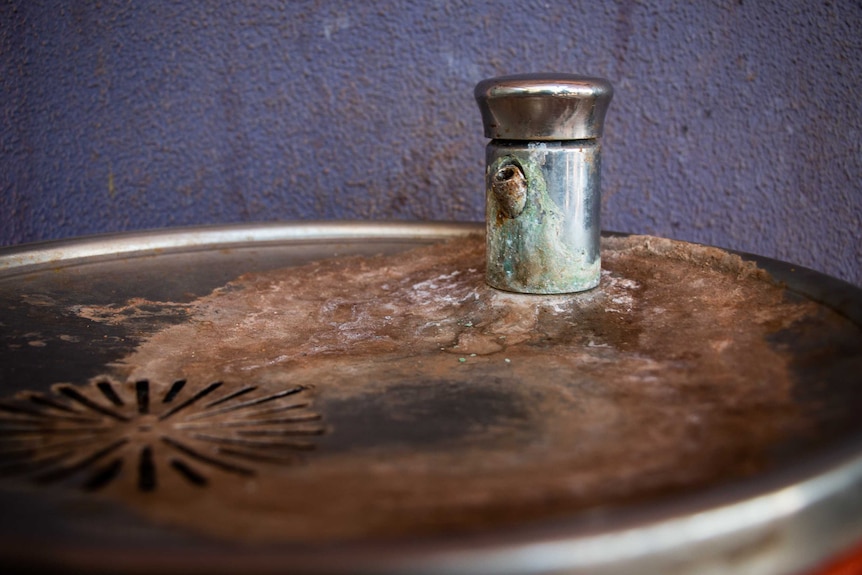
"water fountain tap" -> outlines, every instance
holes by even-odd
[[[489,285],[507,291],[538,294],[552,294],[578,292],[596,287],[600,281],[601,139],[605,115],[613,94],[612,85],[605,79],[562,74],[529,74],[485,79],[476,86],[475,95],[483,117],[485,135],[492,139],[486,150],[486,195],[487,257],[486,280]]]

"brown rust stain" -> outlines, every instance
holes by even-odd
[[[602,286],[586,293],[561,296],[524,296],[496,291],[483,284],[484,238],[477,236],[391,255],[335,258],[289,269],[245,275],[188,306],[188,322],[166,328],[141,345],[114,374],[130,379],[247,382],[275,391],[289,385],[311,385],[315,408],[324,416],[328,430],[301,466],[262,466],[253,478],[224,477],[201,490],[173,478],[155,498],[119,481],[104,491],[152,518],[214,534],[251,540],[321,541],[469,531],[566,516],[597,506],[615,506],[699,488],[763,471],[774,446],[805,429],[793,401],[787,356],[767,339],[813,310],[814,304],[792,302],[756,267],[720,250],[643,237],[608,240],[603,247]]]

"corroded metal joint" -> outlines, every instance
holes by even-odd
[[[527,183],[521,168],[516,164],[511,163],[502,165],[494,174],[491,183],[491,189],[496,199],[501,216],[509,218],[516,218],[523,210],[526,202],[527,188]]]
[[[600,278],[600,197],[601,138],[606,111],[612,97],[612,86],[604,79],[569,75],[520,75],[485,80],[476,85],[475,95],[483,116],[485,135],[493,140],[487,145],[486,166],[487,283],[496,288],[520,293],[552,294],[584,291],[597,286]]]

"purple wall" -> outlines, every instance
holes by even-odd
[[[266,0],[217,7],[213,2],[178,0],[75,2],[16,0],[0,5],[0,245],[99,232],[194,224],[289,219],[368,219],[475,220],[482,219],[484,138],[471,90],[478,79],[506,73],[551,70],[606,76],[617,92],[608,116],[604,155],[604,228],[705,242],[792,261],[862,284],[862,3],[858,2],[677,2],[486,2],[281,2]]]

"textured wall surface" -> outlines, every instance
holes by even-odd
[[[472,90],[479,79],[500,74],[552,70],[606,76],[617,89],[607,120],[604,155],[604,228],[705,242],[792,261],[862,284],[862,2],[724,1],[690,3],[656,0],[608,2],[528,2],[513,0],[479,3],[409,0],[390,2],[259,1],[222,3],[188,0],[74,2],[17,0],[0,4],[0,245],[93,233],[191,224],[300,219],[350,219],[477,220],[482,219],[484,140]]]

